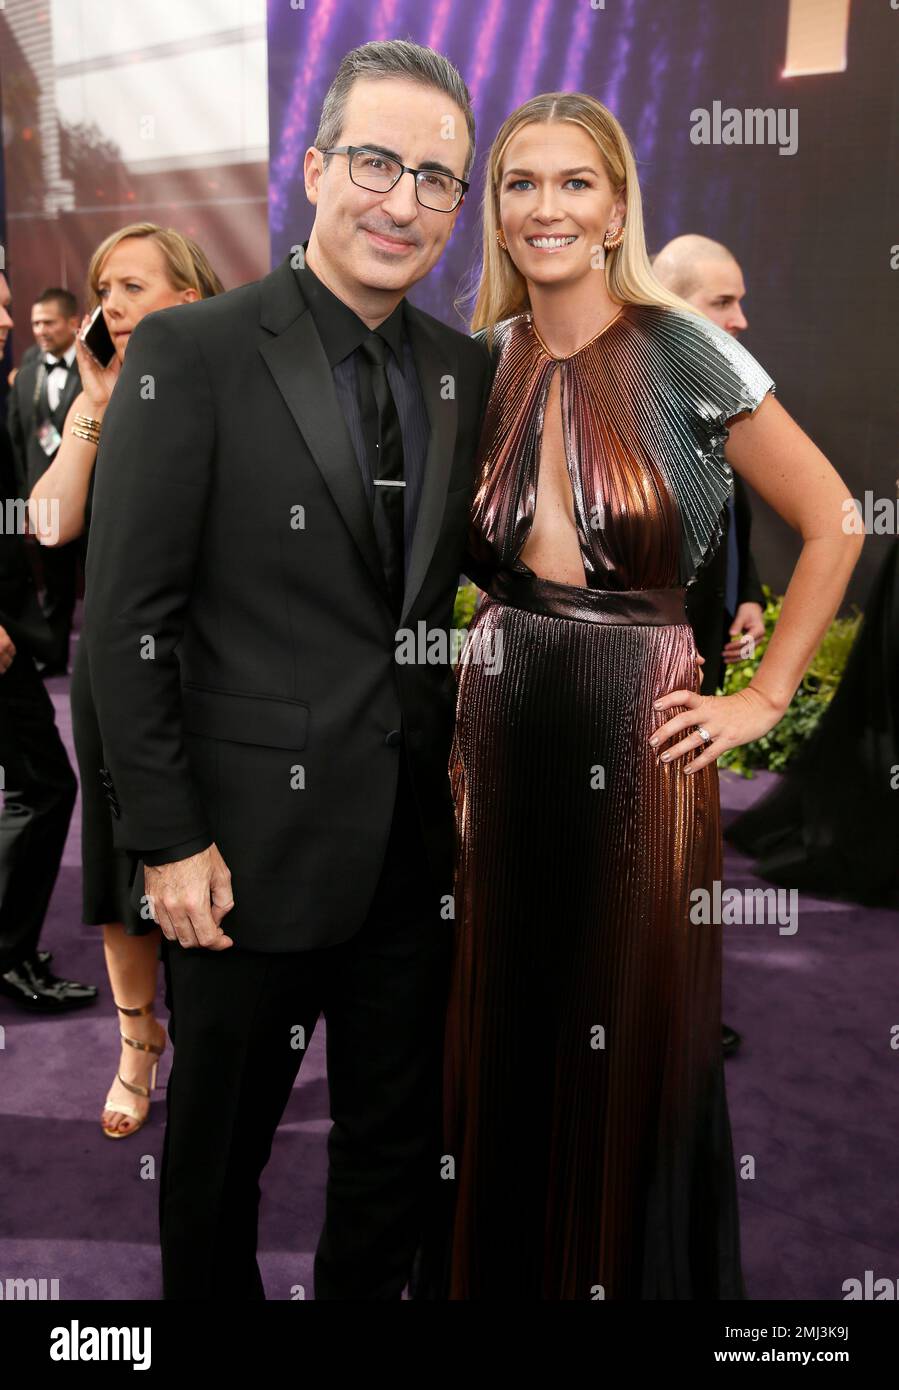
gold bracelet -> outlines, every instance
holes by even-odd
[[[77,413],[73,417],[72,433],[93,443],[98,445],[100,436],[101,420]]]

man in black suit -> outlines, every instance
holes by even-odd
[[[55,976],[49,969],[50,953],[37,947],[59,868],[77,792],[77,782],[56,726],[53,703],[35,667],[35,659],[50,655],[55,641],[38,602],[23,540],[25,505],[7,427],[0,420],[0,503],[4,518],[0,530],[0,765],[3,806],[0,812],[0,993],[26,1010],[56,1014],[96,1002],[97,988]],[[12,323],[10,289],[4,273],[0,272],[0,358]]]
[[[751,657],[755,644],[764,634],[764,595],[751,551],[752,514],[748,488],[737,472],[733,474],[734,488],[724,513],[724,532],[717,550],[686,592],[686,608],[699,654],[705,658],[700,693],[713,696],[723,684],[726,664]],[[724,246],[706,237],[689,234],[672,239],[653,259],[653,270],[660,281],[736,338],[749,327],[741,305],[746,292],[741,269],[733,254]],[[724,1055],[732,1055],[740,1047],[741,1035],[726,1022],[721,1028]]]
[[[166,1298],[264,1298],[255,1256],[259,1178],[319,1013],[326,1016],[331,1120],[326,1220],[314,1261],[316,1298],[397,1299],[407,1282],[439,1168],[442,1040],[452,917],[452,804],[447,773],[455,685],[448,665],[396,661],[398,632],[449,633],[470,507],[475,454],[491,369],[483,347],[412,307],[403,296],[437,261],[454,226],[475,146],[468,89],[445,58],[405,41],[366,44],[345,57],[325,100],[315,145],[305,154],[306,193],[317,211],[311,236],[265,279],[210,300],[149,314],[135,331],[101,431],[88,559],[86,631],[116,842],[143,859],[145,896],[163,930],[174,1053],[160,1205]]]
[[[74,343],[79,324],[76,298],[69,290],[55,287],[44,290],[32,307],[31,324],[38,352],[24,357],[10,389],[8,405],[9,432],[15,449],[22,488],[26,497],[54,459],[61,442],[66,416],[81,387]],[[30,546],[44,586],[44,610],[56,641],[42,674],[46,676],[66,672],[77,589],[79,541],[56,547]]]
[[[726,508],[724,534],[718,549],[687,591],[686,606],[699,653],[707,654],[700,693],[713,694],[723,686],[726,664],[744,659],[754,651],[754,643],[764,635],[764,595],[751,549],[751,506],[747,486],[734,471],[734,490]]]

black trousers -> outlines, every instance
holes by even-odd
[[[54,664],[68,665],[74,612],[77,596],[78,576],[81,542],[73,541],[58,547],[43,547],[35,542],[28,547],[36,584],[44,589],[42,604],[44,615],[55,639]]]
[[[53,703],[27,651],[19,650],[8,669],[0,675],[0,764],[4,774],[3,808],[0,818],[0,973],[9,969],[35,952],[57,875],[77,792],[77,782],[56,726]]]
[[[163,941],[171,1037],[175,1047],[159,1198],[165,1299],[265,1298],[256,1258],[259,1181],[304,1054],[320,1014],[325,1018],[331,1120],[326,1215],[314,1262],[315,1299],[398,1299],[406,1285],[428,1216],[425,1210],[438,1173],[441,1148],[441,1070],[452,924],[442,918],[440,892],[429,875],[403,756],[397,799],[380,881],[363,927],[345,943],[293,953],[263,953],[233,948],[215,953]]]

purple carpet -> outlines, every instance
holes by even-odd
[[[725,926],[724,1016],[744,1037],[742,1050],[725,1064],[737,1170],[751,1175],[740,1179],[744,1273],[751,1299],[841,1299],[847,1278],[899,1278],[899,1195],[893,1150],[899,1126],[899,1087],[890,1031],[899,1021],[899,915],[801,895],[797,933],[781,936],[776,925]],[[0,998],[0,1024],[3,1028],[0,1153],[4,1198],[0,1215],[0,1278],[58,1279],[62,1299],[158,1299],[161,1287],[157,1239],[157,1184],[164,1126],[163,1089],[157,1091],[148,1125],[134,1138],[112,1143],[100,1131],[99,1115],[118,1060],[117,1022],[104,969],[101,929],[80,925],[79,812],[77,808],[41,944],[54,952],[53,968],[64,975],[101,986],[98,1006],[60,1019],[32,1017]],[[269,1300],[312,1295],[312,1264],[324,1203],[328,1109],[323,1026],[320,1022],[278,1133],[264,1178],[260,1225],[260,1264]],[[725,820],[757,798],[771,782],[769,773],[747,782],[723,772],[721,782]],[[66,679],[49,680],[59,725],[75,766]],[[741,889],[760,885],[743,857],[727,850],[724,884]],[[164,1087],[172,1056],[167,1049],[158,1078]]]

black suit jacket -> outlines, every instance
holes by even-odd
[[[24,358],[11,388],[7,407],[9,430],[15,452],[20,487],[26,497],[49,466],[51,460],[40,445],[35,430],[35,389],[44,353],[37,350]],[[76,358],[74,359],[63,386],[57,408],[50,417],[61,435],[68,411],[82,389]]]
[[[0,528],[0,623],[12,637],[16,647],[16,660],[26,661],[31,655],[47,662],[57,655],[56,640],[41,610],[25,548],[25,541],[21,529],[24,506],[12,444],[5,424],[0,420],[0,501],[4,514],[4,523]],[[3,689],[0,677],[0,696]]]
[[[715,553],[687,591],[686,607],[699,653],[707,660],[702,669],[702,694],[713,694],[723,681],[725,664],[721,654],[727,631],[734,615],[725,611],[727,547],[731,513],[725,508],[723,535]],[[751,505],[746,485],[741,477],[734,472],[734,496],[738,557],[737,603],[754,602],[764,607],[765,601],[751,549]]]
[[[452,891],[452,808],[447,769],[454,712],[454,680],[447,664],[398,664],[396,631],[360,472],[323,348],[288,258],[266,278],[214,298],[150,313],[135,329],[101,430],[87,555],[85,635],[105,757],[115,843],[140,855],[175,845],[190,853],[214,840],[232,871],[235,905],[223,924],[239,945],[276,952],[346,940],[361,926],[374,892],[390,827],[400,758],[407,755],[435,881],[435,915],[440,892]],[[476,448],[489,385],[489,361],[483,347],[410,306],[408,328],[432,430],[400,625],[415,631],[449,630],[472,493]]]

